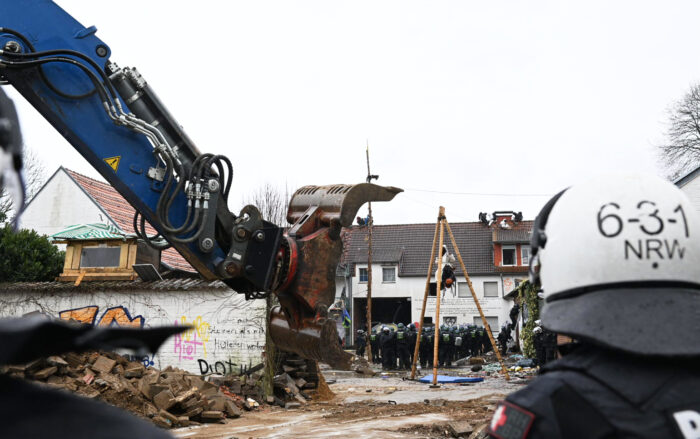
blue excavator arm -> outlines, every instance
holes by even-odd
[[[270,331],[276,342],[288,350],[341,367],[348,367],[350,360],[338,347],[335,326],[327,317],[327,309],[333,303],[335,292],[335,270],[342,251],[341,228],[349,226],[361,205],[369,201],[389,201],[401,190],[367,183],[352,185],[308,186],[297,190],[291,200],[287,218],[292,226],[285,230],[265,220],[255,206],[245,206],[236,215],[229,209],[228,200],[233,170],[230,160],[220,155],[202,153],[186,134],[136,68],[121,67],[112,61],[110,47],[98,38],[95,26],[85,27],[51,0],[0,0],[0,82],[13,86],[136,210],[133,227],[140,239],[159,249],[172,245],[205,279],[223,281],[247,298],[260,298],[272,292],[278,295],[281,305],[273,311]],[[147,236],[146,222],[157,230],[158,236]]]

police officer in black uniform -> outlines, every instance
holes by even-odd
[[[413,356],[417,339],[417,331],[415,323],[410,323],[407,327],[408,334],[409,338],[409,350],[408,348],[409,356],[409,364],[413,365]]]
[[[410,369],[409,339],[409,333],[404,324],[399,322],[397,331],[395,333],[396,355],[399,361],[399,369]]]
[[[431,326],[427,326],[421,335],[421,342],[419,348],[419,355],[420,363],[422,368],[428,367],[433,368],[434,344],[434,328]]]
[[[700,217],[684,194],[670,182],[647,176],[620,176],[602,178],[573,187],[559,194],[547,203],[535,222],[532,239],[531,279],[541,284],[545,301],[541,317],[542,325],[555,333],[569,336],[578,342],[558,346],[563,358],[544,365],[541,376],[525,388],[508,396],[497,408],[488,430],[493,437],[513,439],[526,438],[700,438],[700,225]]]
[[[372,353],[372,362],[376,364],[380,364],[381,362],[379,350],[379,336],[376,329],[373,329],[371,334],[369,338],[370,340],[370,345]]]
[[[382,361],[383,369],[388,370],[394,370],[396,367],[396,357],[395,338],[389,327],[385,326],[382,329],[382,333],[380,337],[380,344],[382,352]]]
[[[438,349],[438,353],[439,367],[443,367],[451,363],[450,357],[454,343],[454,339],[447,325],[441,325],[439,335]]]
[[[546,358],[544,340],[544,335],[541,326],[536,326],[533,330],[533,342],[537,364],[539,366],[544,366],[546,363]]]
[[[357,330],[357,334],[355,342],[356,351],[356,355],[360,357],[364,357],[365,350],[366,344],[366,339],[364,330],[360,329],[361,330]]]

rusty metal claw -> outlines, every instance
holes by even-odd
[[[290,202],[287,218],[293,225],[286,234],[286,278],[280,281],[280,287],[275,291],[279,298],[281,306],[272,311],[269,330],[273,340],[281,349],[297,353],[303,357],[324,362],[334,367],[347,369],[351,367],[353,356],[343,351],[339,346],[335,320],[326,318],[327,310],[335,299],[335,272],[341,256],[343,244],[339,238],[341,227],[350,226],[358,210],[364,203],[372,201],[390,201],[401,189],[363,183],[355,185],[305,186],[296,191]]]

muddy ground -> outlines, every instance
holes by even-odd
[[[447,384],[432,390],[429,385],[405,380],[405,373],[395,373],[366,378],[359,377],[355,373],[325,370],[324,375],[336,397],[329,401],[312,402],[298,409],[290,410],[267,406],[253,412],[248,412],[238,419],[226,420],[224,424],[215,424],[172,430],[177,438],[217,439],[250,438],[323,438],[335,437],[366,438],[446,438],[455,437],[449,424],[459,421],[466,421],[475,428],[489,422],[498,401],[507,394],[521,388],[525,380],[515,379],[510,382],[499,376],[485,376],[484,382],[464,385],[456,384]],[[448,372],[453,375],[466,375],[466,369],[462,371],[453,369]]]

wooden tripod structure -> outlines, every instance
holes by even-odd
[[[437,385],[438,354],[440,306],[441,301],[440,296],[442,277],[442,266],[444,235],[446,229],[450,238],[467,284],[468,286],[490,340],[491,344],[500,364],[506,380],[510,379],[509,375],[493,336],[491,329],[486,319],[475,292],[453,234],[445,216],[445,208],[440,205],[438,219],[436,225],[427,275],[419,328],[414,351],[411,374],[411,379],[415,379],[416,367],[426,308],[436,251],[438,254],[438,263],[436,279],[436,305],[435,328],[435,337],[433,353],[433,385]]]

